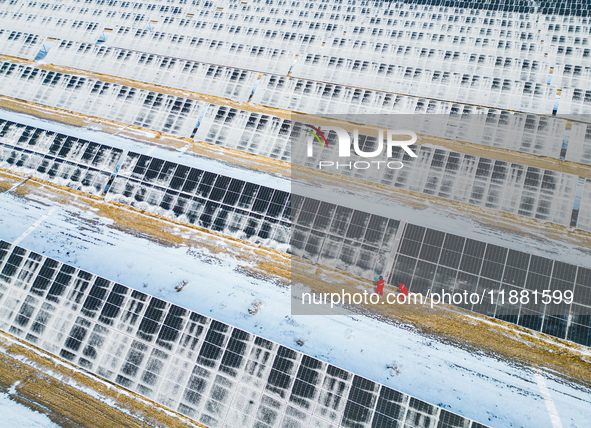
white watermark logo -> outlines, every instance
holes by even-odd
[[[358,130],[353,130],[353,149],[356,155],[362,158],[374,158],[383,156],[384,146],[386,147],[386,154],[388,158],[392,158],[393,147],[400,147],[411,157],[416,158],[417,156],[409,146],[417,143],[417,137],[416,133],[406,130],[378,130],[377,147],[372,151],[363,151],[359,145],[359,134]],[[310,125],[305,125],[312,129],[304,130],[310,134],[307,138],[307,157],[314,157],[314,142],[316,139],[322,148],[329,147],[326,136],[332,131],[337,135],[338,145],[338,158],[351,158],[351,138],[348,132],[342,128],[331,126],[326,126],[321,129]],[[319,161],[319,169],[337,166],[336,169],[342,168],[355,169],[369,169],[372,165],[380,169],[384,164],[386,168],[393,169],[401,169],[404,165],[399,161],[377,161],[364,160],[355,162],[323,161]],[[410,137],[410,139],[400,140],[395,140],[393,136],[403,136]]]

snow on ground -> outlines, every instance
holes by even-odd
[[[93,212],[62,205],[27,235],[23,236],[30,226],[49,212],[51,203],[43,198],[25,200],[10,194],[0,194],[0,238],[10,242],[22,238],[20,245],[54,258],[143,291],[311,355],[432,403],[494,427],[522,427],[553,428],[547,404],[549,399],[557,410],[563,428],[587,427],[591,416],[591,390],[567,383],[546,373],[544,385],[540,386],[533,370],[495,359],[487,355],[465,351],[420,335],[406,328],[387,324],[361,316],[290,316],[291,296],[289,289],[244,275],[237,268],[239,263],[228,256],[210,257],[203,249],[181,246],[177,248],[165,247],[141,237],[130,235],[111,227],[112,221],[100,217]],[[248,314],[248,307],[258,299],[264,304],[255,316]],[[173,287],[183,281],[189,282],[180,293]],[[303,340],[304,346],[295,345],[298,340]]]
[[[24,405],[12,400],[9,394],[3,393],[0,392],[0,413],[2,421],[2,428],[58,428],[59,426],[52,422],[47,416],[36,411],[32,410]]]

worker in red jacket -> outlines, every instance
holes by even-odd
[[[383,296],[383,290],[385,283],[385,281],[381,275],[377,283],[376,294]]]

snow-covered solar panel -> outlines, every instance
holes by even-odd
[[[0,240],[0,329],[157,403],[174,410],[209,427],[337,427],[405,426],[409,428],[429,426],[475,428],[485,426],[297,351],[149,295]]]
[[[97,195],[102,194],[123,152],[123,150],[57,133],[0,119],[0,167],[23,174],[45,180],[77,190]]]
[[[376,269],[392,257],[394,239],[399,221],[309,198],[293,195],[289,193],[151,157],[131,152],[127,156],[106,196],[106,200],[122,203],[182,222],[194,225],[293,254],[314,262],[344,270],[348,270],[360,276],[373,278]]]
[[[549,106],[553,104],[557,86],[548,86],[545,82],[536,82],[515,80],[516,70],[508,69],[505,75],[491,71],[488,75],[469,73],[465,66],[459,65],[457,70],[425,69],[419,66],[412,67],[401,55],[400,62],[388,57],[388,62],[365,61],[358,59],[308,55],[305,59],[297,62],[291,73],[294,78],[311,79],[339,85],[357,86],[377,91],[394,92],[407,95],[420,96],[455,102],[462,102],[520,111],[529,111],[533,107],[537,113],[550,113]]]
[[[251,92],[258,77],[257,73],[245,70],[186,60],[172,57],[86,43],[75,43],[67,41],[60,41],[50,52],[46,58],[45,62],[144,82],[169,87],[188,90],[195,92],[229,98],[239,101],[248,101]]]
[[[420,293],[424,296],[434,293],[476,293],[483,300],[462,302],[456,305],[466,309],[587,346],[591,346],[591,269],[573,265],[427,228],[409,224],[403,230],[394,268],[388,282],[395,284],[404,283],[412,293]],[[541,295],[543,289],[558,293],[572,292],[572,304],[567,304],[557,299],[543,303]],[[512,293],[518,295],[517,299],[510,299]],[[541,294],[534,299],[534,290]],[[520,298],[527,292],[528,299]]]
[[[582,230],[586,231],[591,232],[591,179],[587,178],[584,183],[581,198],[576,226],[576,228]]]
[[[292,223],[290,245],[290,253],[308,260],[372,280],[394,256],[394,243],[399,224],[398,220],[310,198],[291,194],[291,209]]]
[[[591,91],[585,87],[579,88],[567,88],[562,91],[560,95],[560,101],[558,105],[557,113],[563,115],[568,115],[591,114]]]
[[[196,125],[204,103],[198,101],[159,92],[145,90],[91,78],[63,73],[7,62],[0,62],[0,94],[92,116],[113,120],[175,135],[189,137]]]
[[[591,125],[580,123],[572,123],[568,146],[565,157],[566,160],[586,164],[591,166]]]
[[[291,121],[286,119],[263,113],[257,113],[223,106],[209,105],[207,110],[194,137],[195,141],[202,141],[255,154],[285,161],[291,161],[291,148],[290,139]]]
[[[414,114],[415,117],[406,116],[404,121],[412,121],[412,125],[423,134],[488,146],[497,147],[559,159],[566,127],[566,120],[473,106],[366,90],[311,81],[287,79],[278,76],[264,75],[253,96],[254,102],[271,107],[277,107],[303,113],[341,117],[346,113],[358,123],[380,126],[392,121],[391,114]],[[424,114],[434,115],[429,117]]]
[[[363,169],[343,168],[333,171],[340,174],[416,192],[494,209],[569,226],[576,189],[577,177],[573,175],[509,162],[455,152],[448,149],[416,146],[417,159],[408,157],[401,148],[394,148],[392,161],[401,160],[405,166],[400,169]],[[304,148],[306,135],[298,127],[289,137],[285,134],[290,131],[291,124],[285,119],[223,107],[209,108],[195,138],[224,146],[284,160],[290,159],[294,164],[316,168],[320,161],[339,161],[335,133],[329,134],[328,139],[330,148],[316,153],[314,157],[308,157],[302,149],[293,154],[293,144]],[[543,142],[544,119],[521,117],[517,124],[524,128],[528,126],[539,135],[537,139],[532,138],[537,134],[530,134],[529,143],[534,147],[537,141]],[[425,123],[429,124],[428,116],[402,116],[406,128],[422,132]],[[550,121],[548,135],[561,145],[565,121],[555,122]],[[376,137],[361,135],[360,150],[369,151],[376,143]],[[452,129],[452,138],[471,135],[473,129],[463,129]],[[503,141],[516,132],[508,126],[507,135],[500,131],[495,141]],[[483,115],[483,121],[475,124],[486,131],[487,117]],[[445,130],[437,121],[438,117],[434,117],[433,127]],[[521,141],[528,142],[528,135],[524,133]],[[493,120],[493,130],[496,124]]]
[[[431,99],[363,89],[352,86],[335,85],[312,80],[294,79],[273,75],[263,75],[252,100],[254,103],[291,110],[296,112],[321,115],[364,114],[462,114],[484,114],[495,115],[502,114],[518,118],[527,116],[529,120],[540,120],[550,125],[553,130],[565,121],[548,118],[536,118],[535,116],[483,107],[453,103]],[[554,154],[556,141],[549,140],[550,147],[516,147],[510,142],[498,143],[510,149],[557,157],[559,153]],[[527,103],[533,105],[537,103],[534,91],[531,87],[531,98]],[[482,140],[475,143],[490,145]],[[535,109],[525,108],[523,110],[535,112]],[[437,135],[435,127],[431,132]],[[520,121],[524,119],[514,119]]]
[[[0,54],[33,60],[42,47],[45,40],[45,37],[30,33],[17,31],[12,31],[5,29],[0,29]]]
[[[231,41],[203,37],[198,34],[187,35],[147,30],[137,30],[125,31],[121,28],[112,35],[106,43],[106,45],[124,49],[140,51],[146,53],[177,57],[181,59],[212,63],[230,67],[236,67],[263,72],[276,73],[286,75],[296,54],[285,49],[248,44],[239,39]]]
[[[46,9],[31,13],[10,14],[3,16],[0,15],[0,27],[6,31],[20,37],[8,39],[4,46],[13,51],[23,36],[33,30],[35,31],[35,35],[43,41],[48,37],[55,38],[60,38],[77,41],[81,41],[96,42],[103,31],[104,27],[94,20],[90,20],[87,14],[69,18],[51,9]],[[23,57],[21,54],[15,56]]]
[[[223,233],[285,251],[289,247],[290,225],[289,193],[178,164],[131,152],[126,157],[105,199],[126,204],[180,221]]]

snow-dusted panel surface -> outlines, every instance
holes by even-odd
[[[238,67],[250,70],[286,75],[295,57],[294,53],[287,50],[271,46],[267,47],[249,43],[234,37],[226,41],[221,38],[210,38],[202,36],[198,33],[186,35],[166,32],[130,29],[121,27],[109,38],[108,45],[120,48],[139,51],[152,54],[157,54],[195,61],[213,63],[230,67]]]
[[[209,105],[197,131],[193,138],[198,141],[203,141],[222,146],[285,161],[291,161],[291,150],[290,137],[291,121],[280,117],[222,106]]]
[[[580,123],[573,123],[571,129],[567,152],[566,153],[565,159],[571,161],[591,165],[591,125]]]
[[[424,98],[414,97],[347,86],[336,85],[312,80],[295,79],[272,75],[263,75],[251,101],[267,106],[286,109],[302,113],[341,117],[349,114],[359,122],[379,126],[392,121],[392,114],[406,115],[403,121],[412,121],[413,127],[422,133],[428,135],[550,157],[559,158],[566,125],[565,120],[475,106],[464,105]]]
[[[75,68],[87,70],[103,74],[116,76],[164,86],[188,90],[200,93],[229,98],[239,101],[248,101],[258,75],[254,72],[175,58],[172,57],[86,43],[75,43],[67,41],[63,41],[52,48],[44,62]]]
[[[123,153],[120,149],[57,133],[0,119],[0,167],[89,193],[99,195],[104,191],[108,181]]]
[[[577,222],[577,229],[579,229],[591,232],[591,179],[586,179],[584,184],[579,211]]]
[[[311,261],[373,279],[377,270],[393,257],[393,244],[399,221],[337,205],[299,196],[225,176],[131,152],[127,156],[105,199],[123,203],[179,221],[195,225],[299,256]]]
[[[45,37],[25,32],[11,31],[4,29],[0,29],[0,54],[22,58],[29,59],[34,59],[37,54],[43,45]]]
[[[178,306],[0,240],[0,328],[53,354],[210,427],[368,427],[377,426],[486,428],[477,423],[309,356]]]
[[[198,101],[166,94],[75,75],[67,74],[6,62],[0,62],[0,94],[88,115],[117,121],[185,137],[189,137],[196,125],[203,103]]]
[[[331,203],[324,202],[317,199],[291,194],[291,206],[293,222],[290,244],[290,253],[322,265],[331,267],[372,280],[378,277],[393,258],[396,250],[395,239],[399,224],[398,220],[389,218]]]
[[[106,196],[106,200],[127,204],[138,208],[180,221],[274,248],[287,252],[290,236],[291,211],[289,207],[289,193],[251,183],[225,176],[136,153],[130,152],[126,157],[119,172]]]
[[[17,40],[33,30],[36,36],[44,40],[48,37],[54,38],[60,38],[77,41],[96,42],[104,30],[104,26],[93,20],[89,20],[88,14],[82,14],[77,18],[72,19],[64,17],[63,13],[56,11],[62,9],[65,4],[60,5],[55,5],[51,8],[47,7],[35,13],[13,13],[4,15],[0,14],[0,27],[18,37],[14,39],[12,45],[17,44]],[[24,57],[22,53],[14,56]],[[49,2],[43,4],[49,7]]]
[[[399,55],[388,56],[388,63],[384,63],[316,55],[310,55],[295,64],[291,75],[296,78],[313,79],[340,85],[361,86],[368,89],[420,96],[451,101],[483,105],[498,108],[546,113],[551,110],[557,88],[543,83],[524,82],[513,78],[506,78],[482,76],[461,71],[454,72],[438,70],[425,70],[419,67],[408,67],[404,58],[404,50],[399,50]],[[396,56],[400,57],[400,62],[396,62]],[[509,70],[506,76],[510,76]]]
[[[408,224],[403,231],[400,245],[390,282],[394,284],[401,282],[407,284],[411,292],[420,293],[424,296],[430,293],[475,293],[486,298],[478,302],[474,301],[456,304],[462,308],[591,347],[591,269],[553,260],[543,257],[419,226]],[[541,298],[534,298],[534,293],[549,289],[551,293],[572,293],[572,305],[556,299],[544,304]],[[510,294],[515,292],[529,295],[530,299],[509,299]]]

